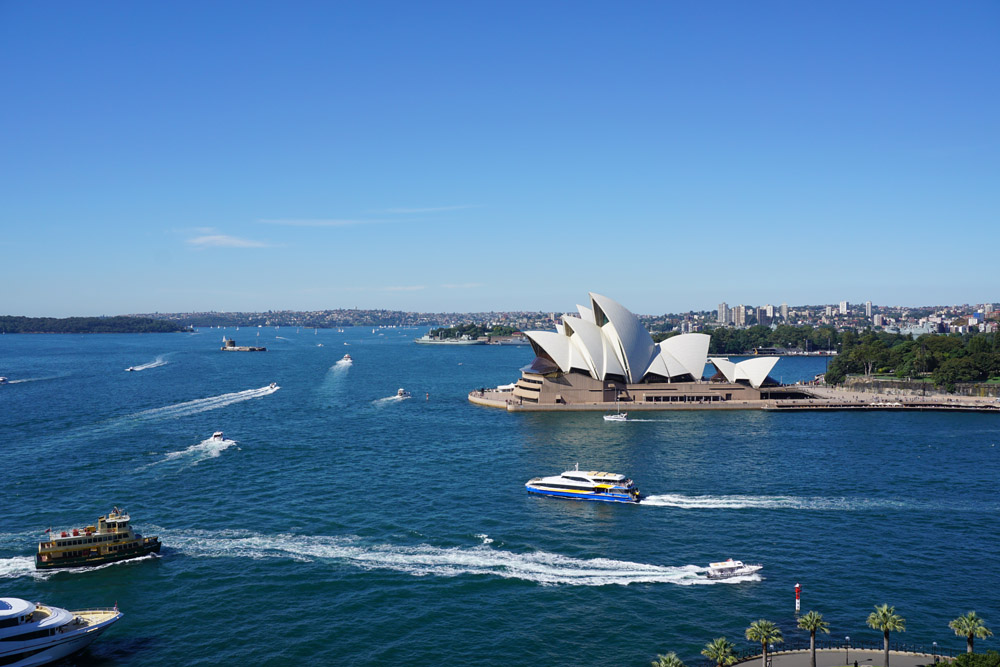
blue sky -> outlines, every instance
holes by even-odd
[[[731,304],[859,302],[917,304],[1000,301],[1000,84],[1000,4],[993,2],[637,2],[23,3],[0,0],[0,249],[5,267],[0,314],[64,316],[158,311],[374,308],[433,311],[567,309],[597,290],[644,314],[713,308],[722,300]]]

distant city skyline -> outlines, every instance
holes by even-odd
[[[112,5],[5,3],[0,8],[5,105],[0,106],[0,240],[5,272],[0,315],[63,316],[158,312],[370,309],[435,312],[563,310],[588,291],[612,296],[638,314],[711,311],[723,300],[731,304],[977,304],[1000,301],[1000,282],[990,256],[1000,243],[1000,89],[992,85],[1000,55],[1000,4],[984,1],[955,4],[899,2],[798,5],[727,2],[573,6],[531,3],[155,3]]]

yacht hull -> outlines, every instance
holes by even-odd
[[[102,634],[106,628],[121,618],[121,614],[117,612],[114,616],[104,621],[59,635],[59,639],[53,642],[51,637],[20,642],[3,642],[8,645],[0,649],[0,664],[16,667],[34,667],[53,663],[83,650]]]

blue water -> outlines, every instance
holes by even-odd
[[[1000,532],[1000,418],[986,414],[683,412],[643,413],[641,422],[605,423],[598,414],[511,414],[468,404],[468,390],[510,382],[532,357],[528,347],[442,347],[411,344],[422,331],[349,329],[344,333],[281,328],[228,330],[239,344],[266,344],[267,353],[221,353],[218,329],[191,334],[0,336],[0,373],[15,382],[0,388],[0,592],[72,608],[118,604],[126,617],[75,661],[78,665],[385,664],[647,664],[656,654],[673,650],[691,664],[709,640],[724,635],[742,646],[745,626],[760,617],[773,620],[795,641],[794,584],[803,586],[803,608],[822,611],[835,637],[879,640],[863,623],[873,604],[890,603],[908,620],[904,641],[961,650],[965,642],[948,631],[947,621],[974,608],[995,630],[1000,622],[997,536]],[[43,530],[88,524],[115,505],[127,507],[141,532],[162,536],[162,556],[82,571],[35,574],[30,557]],[[631,475],[648,499],[640,506],[574,502],[528,496],[522,484],[531,477],[558,473],[577,464]],[[735,582],[707,582],[697,568],[729,556],[765,564],[761,576]],[[825,360],[783,358],[772,373],[786,382],[813,378]],[[410,400],[390,399],[401,386],[414,393]],[[223,444],[206,441],[216,429],[226,432]],[[350,367],[335,363],[346,351],[355,358]],[[977,647],[998,648],[996,639],[977,642]]]

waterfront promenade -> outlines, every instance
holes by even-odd
[[[1000,400],[990,397],[954,396],[943,394],[916,396],[854,392],[835,387],[819,385],[791,385],[787,387],[770,390],[766,399],[707,402],[649,403],[622,401],[618,407],[624,412],[694,410],[703,411],[730,410],[803,411],[859,410],[864,411],[942,411],[1000,413]],[[615,404],[602,402],[561,404],[535,404],[521,401],[509,391],[493,389],[471,391],[468,396],[469,402],[486,407],[505,409],[510,412],[552,412],[615,411]],[[791,391],[798,395],[807,394],[810,398],[780,398],[781,391]]]
[[[836,667],[853,666],[856,662],[859,667],[882,667],[885,655],[882,650],[852,649],[837,648],[839,649],[816,649],[816,667]],[[890,650],[890,667],[920,667],[950,660],[947,656],[916,652],[894,651]],[[790,651],[771,651],[768,656],[770,667],[810,667],[810,650],[792,650]],[[757,655],[734,664],[749,667],[755,667],[761,665],[761,656]]]

